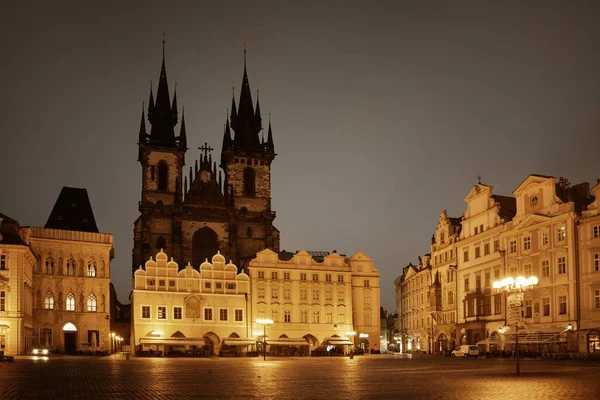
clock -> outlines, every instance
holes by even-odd
[[[211,177],[211,173],[208,171],[205,170],[201,172],[200,177],[201,181],[203,182],[207,182],[209,181]]]
[[[530,203],[532,207],[535,207],[538,203],[538,197],[536,196],[532,196],[530,200]]]

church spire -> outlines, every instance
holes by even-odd
[[[152,126],[150,134],[150,141],[161,146],[176,146],[175,139],[174,128],[177,123],[177,116],[176,109],[174,113],[170,100],[165,63],[165,41],[163,37],[162,45],[163,49],[162,56],[162,62],[156,98],[156,102],[154,102],[151,94],[149,109],[149,119]],[[173,104],[176,107],[176,100],[174,97]]]
[[[178,120],[178,115],[177,96],[177,91],[176,93],[177,87],[177,82],[175,82],[174,96],[173,99],[171,109],[171,111],[173,115],[175,124],[177,124]]]
[[[232,98],[231,113],[230,117],[231,125],[235,124],[237,116],[237,111],[235,100],[235,89],[236,88],[232,87]]]
[[[260,129],[257,129],[255,112],[252,99],[247,70],[247,51],[244,46],[244,71],[242,84],[235,122],[232,119],[232,127],[235,133],[234,144],[238,147],[251,151],[259,149],[260,145],[258,134]]]
[[[259,98],[259,90],[257,90],[257,98],[255,114],[255,119],[254,117],[255,123],[255,128],[259,133],[262,129],[262,121],[260,109]]]
[[[184,109],[182,106],[182,119],[180,127],[179,143],[179,147],[185,149],[187,149],[187,139],[185,123],[185,118]]]
[[[271,123],[271,115],[269,112],[269,118],[268,135],[266,145],[265,147],[267,152],[272,153],[274,153],[274,146],[272,130]]]
[[[154,113],[154,102],[152,86],[152,81],[150,81],[150,93],[149,98],[148,115],[148,119],[150,119],[153,117]]]

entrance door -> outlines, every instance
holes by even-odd
[[[65,353],[75,353],[76,349],[76,332],[64,332]]]

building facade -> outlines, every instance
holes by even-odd
[[[110,262],[113,255],[113,235],[98,232],[86,189],[63,187],[45,227],[31,227],[31,234],[29,240],[30,247],[37,260],[33,273],[34,295],[33,312],[34,318],[34,345],[69,353],[80,351],[110,351]]]
[[[600,337],[600,283],[595,273],[600,270],[600,224],[598,209],[599,183],[591,191],[588,183],[572,185],[566,179],[540,175],[529,175],[513,192],[514,197],[494,195],[493,187],[479,183],[472,188],[465,199],[467,206],[458,226],[455,219],[449,219],[442,212],[431,246],[432,257],[431,267],[421,262],[416,266],[409,265],[395,281],[397,302],[400,306],[400,333],[409,339],[423,336],[430,329],[436,341],[433,351],[444,350],[443,339],[450,338],[451,347],[460,344],[477,344],[485,351],[514,348],[515,322],[519,324],[520,342],[530,351],[564,351],[597,352]],[[536,276],[539,283],[524,291],[518,302],[520,313],[510,312],[508,292],[492,288],[494,281],[515,276]],[[420,273],[427,282],[427,274],[431,274],[429,301],[432,320],[427,323],[421,312],[420,301],[426,290],[420,283]],[[456,237],[452,241],[455,261],[448,261],[452,253],[441,245],[449,233],[439,230],[445,226],[450,230],[453,224]],[[409,350],[408,339],[403,350]],[[424,321],[422,329],[419,324],[420,318]],[[454,306],[450,302],[455,292]]]
[[[0,213],[0,351],[8,355],[26,354],[32,349],[33,327],[33,312],[32,308],[33,298],[33,270],[36,264],[36,259],[28,245],[28,229],[22,229],[17,221]]]
[[[275,322],[268,329],[267,336],[277,339],[291,338],[300,343],[304,341],[309,344],[308,351],[324,346],[339,346],[341,351],[346,352],[353,346],[362,348],[364,351],[379,350],[380,325],[379,316],[380,300],[379,273],[371,259],[361,252],[355,254],[347,260],[341,255],[334,253],[323,257],[322,262],[318,262],[307,251],[300,251],[292,256],[282,258],[276,253],[266,249],[257,254],[256,258],[249,265],[252,293],[253,332],[259,332],[262,328],[255,320],[267,317]]]
[[[402,301],[402,310],[400,314],[402,345],[403,351],[410,352],[431,352],[432,346],[432,338],[433,334],[432,330],[433,324],[429,306],[429,297],[432,277],[430,259],[429,254],[419,258],[419,263],[415,265],[410,264],[404,267],[400,285],[400,290]]]
[[[182,268],[189,261],[196,269],[219,250],[241,268],[261,250],[267,247],[279,252],[279,231],[272,225],[276,214],[271,208],[271,165],[275,157],[273,134],[270,121],[265,141],[259,101],[253,102],[249,84],[244,52],[244,72],[238,106],[232,98],[231,112],[226,122],[219,165],[213,159],[210,146],[202,145],[200,160],[189,166],[189,175],[185,172],[187,145],[187,136],[183,111],[178,136],[174,130],[180,120],[176,93],[170,98],[165,65],[163,41],[163,60],[155,102],[151,89],[147,113],[147,118],[151,126],[150,133],[146,132],[146,119],[143,112],[138,140],[139,153],[138,160],[142,167],[142,191],[139,206],[140,215],[134,223],[134,240],[132,274],[150,257],[163,248]]]
[[[256,342],[250,341],[250,323],[248,318],[250,285],[248,276],[244,273],[238,273],[238,268],[230,262],[226,264],[224,256],[218,253],[211,258],[212,262],[206,261],[200,265],[200,270],[195,269],[189,264],[181,270],[172,257],[169,261],[167,254],[161,251],[156,256],[156,260],[150,259],[134,273],[134,287],[131,297],[132,321],[132,341],[136,352],[152,349],[166,354],[197,350],[201,349],[207,355],[220,354],[223,347],[239,347],[237,351],[245,351]]]

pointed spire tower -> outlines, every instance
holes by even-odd
[[[267,141],[265,145],[265,152],[273,157],[275,156],[274,147],[273,136],[271,122],[271,115],[269,112],[269,117],[268,134]]]
[[[187,150],[187,137],[185,123],[185,118],[184,109],[182,106],[182,118],[180,126],[180,134],[178,138],[178,143],[179,147],[185,150]],[[175,104],[175,99],[174,102]]]
[[[150,142],[155,145],[164,146],[170,146],[174,147],[176,143],[174,128],[177,123],[177,111],[173,109],[170,99],[165,62],[165,41],[163,38],[162,45],[162,63],[155,103],[151,94],[149,108],[149,120],[152,126],[150,134]],[[174,97],[173,104],[176,108],[176,100]]]
[[[244,47],[244,71],[239,101],[236,116],[232,120],[231,126],[235,133],[234,142],[234,146],[241,148],[247,151],[255,151],[259,149],[260,144],[256,122],[256,118],[247,71],[247,51]],[[233,117],[233,108],[232,115]]]

